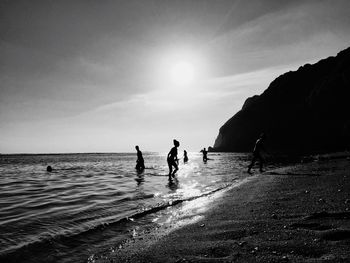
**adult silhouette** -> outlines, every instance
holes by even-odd
[[[169,169],[169,177],[174,176],[175,174],[178,170],[178,159],[177,155],[178,153],[177,148],[179,147],[180,143],[176,140],[174,138],[173,142],[174,146],[170,151],[167,156],[167,161]],[[174,171],[173,169],[174,166]]]
[[[253,151],[253,157],[249,166],[248,167],[248,173],[251,173],[251,169],[254,165],[257,160],[259,161],[259,168],[260,172],[263,172],[263,168],[264,160],[262,155],[262,151],[265,151],[264,142],[266,138],[266,134],[262,133],[256,142]]]
[[[137,156],[136,165],[135,169],[138,171],[143,171],[145,169],[143,155],[142,157],[142,153],[139,149],[139,146],[135,146],[135,148],[137,151]]]
[[[206,162],[208,160],[207,155],[208,152],[207,151],[205,147],[202,151],[203,157],[203,162]]]

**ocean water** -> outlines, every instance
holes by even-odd
[[[201,153],[189,153],[189,162],[185,164],[181,161],[175,179],[169,180],[165,153],[144,153],[146,169],[140,174],[135,169],[136,154],[115,154],[59,154],[37,155],[0,155],[0,262],[88,262],[98,255],[117,248],[125,239],[135,234],[136,230],[141,230],[158,224],[163,211],[168,211],[198,198],[228,187],[244,179],[249,156],[245,154],[221,153],[210,153],[208,163],[203,163]],[[49,164],[55,169],[50,173],[45,170]]]

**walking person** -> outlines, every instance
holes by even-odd
[[[251,169],[254,165],[257,160],[259,161],[259,168],[260,172],[263,172],[263,169],[264,159],[262,155],[262,151],[265,151],[264,142],[266,138],[266,134],[262,133],[256,142],[254,148],[253,153],[253,157],[249,166],[248,167],[248,173],[251,173]]]
[[[179,147],[180,143],[176,140],[174,138],[173,142],[174,146],[170,151],[167,156],[167,161],[169,169],[169,179],[171,176],[175,176],[175,174],[178,170],[178,159],[177,155],[178,153],[177,148]],[[174,171],[173,169],[174,166]]]

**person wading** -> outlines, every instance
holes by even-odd
[[[143,171],[145,169],[143,155],[142,157],[142,153],[139,149],[139,146],[135,146],[135,148],[137,151],[137,156],[136,165],[135,169],[139,171]]]
[[[178,170],[178,159],[177,155],[178,153],[177,148],[179,147],[180,143],[176,140],[174,138],[173,142],[174,146],[170,151],[167,156],[167,161],[169,169],[169,177],[174,176],[175,174]],[[174,166],[174,171],[173,169]]]

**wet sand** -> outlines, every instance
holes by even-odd
[[[350,262],[350,160],[345,158],[333,159],[327,158],[314,162],[281,168],[253,176],[250,181],[226,192],[221,197],[212,199],[208,209],[200,215],[200,220],[182,227],[161,227],[136,238],[131,239],[118,249],[103,262],[285,262]]]

